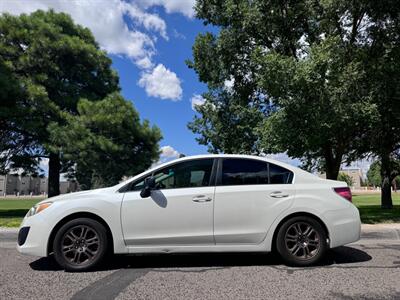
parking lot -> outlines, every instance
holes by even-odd
[[[68,273],[60,270],[51,258],[40,258],[20,255],[15,249],[16,230],[4,229],[0,231],[0,294],[2,299],[144,299],[300,299],[336,299],[400,299],[399,277],[400,273],[400,229],[377,231],[373,229],[363,231],[363,237],[358,243],[331,250],[328,257],[320,266],[305,268],[294,268],[285,266],[274,254],[232,254],[166,255],[118,256],[109,261],[101,270],[84,273]]]

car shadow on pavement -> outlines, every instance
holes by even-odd
[[[92,271],[114,270],[131,268],[142,269],[148,268],[152,269],[171,268],[221,268],[247,266],[274,266],[284,264],[276,253],[201,253],[199,254],[157,254],[135,255],[116,255],[109,258],[103,266]],[[343,246],[330,250],[324,260],[314,267],[321,267],[333,265],[339,265],[364,262],[371,260],[372,258],[369,254],[359,249]],[[30,263],[30,267],[34,270],[41,271],[56,271],[61,269],[56,263],[51,255],[50,257],[41,258]]]

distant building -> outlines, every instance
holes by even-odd
[[[351,177],[353,183],[352,188],[355,189],[360,189],[361,187],[362,182],[363,178],[363,174],[361,168],[342,168],[341,167],[340,172],[343,173]],[[318,173],[318,176],[325,179],[326,178],[326,174],[324,173]]]
[[[361,187],[363,176],[362,170],[359,168],[343,168],[339,171],[349,176],[352,180],[353,184],[352,188],[357,189],[361,188]]]
[[[6,187],[6,176],[4,175],[0,175],[0,195],[6,194],[5,193]]]
[[[5,194],[9,195],[16,194],[18,191],[18,184],[19,176],[17,175],[12,174],[8,174],[4,177],[6,177],[6,181]]]
[[[41,178],[39,177],[31,177],[30,182],[30,188],[29,186],[30,192],[31,192],[35,195],[41,194],[40,189],[40,184]]]
[[[0,196],[9,195],[39,195],[48,193],[48,180],[46,177],[28,176],[24,176],[16,174],[7,174],[5,175],[0,175]],[[74,192],[78,190],[80,185],[75,181],[60,181],[60,194]]]
[[[63,194],[77,191],[78,189],[78,185],[76,181],[64,181],[60,182],[60,194]]]
[[[48,194],[48,179],[45,177],[41,177],[43,178],[40,178],[39,190],[39,194]]]
[[[30,176],[19,176],[19,180],[17,180],[17,189],[20,195],[28,195],[31,193],[30,188]]]

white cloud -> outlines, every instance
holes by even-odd
[[[181,13],[185,15],[190,18],[194,16],[194,9],[193,9],[196,0],[136,0],[137,3],[142,6],[146,8],[148,8],[154,6],[163,6],[165,9],[167,13]]]
[[[169,145],[168,145],[160,148],[161,153],[160,155],[160,159],[151,166],[152,167],[154,167],[166,162],[179,158],[180,154],[180,153],[171,146]]]
[[[124,20],[124,16],[134,6],[119,0],[113,0],[101,1],[97,0],[75,1],[59,1],[37,0],[26,1],[4,0],[0,6],[0,12],[7,12],[16,15],[23,13],[30,13],[39,9],[53,9],[58,12],[64,12],[69,14],[75,22],[89,28],[93,33],[102,48],[111,54],[124,55],[130,58],[135,62],[140,62],[144,60],[151,61],[152,57],[155,53],[155,46],[152,38],[147,34],[135,29],[129,29]],[[148,24],[147,27],[151,29],[157,29],[163,33],[162,25],[155,25],[155,21],[152,22],[143,20],[143,24]],[[144,13],[149,20],[149,14]],[[140,67],[144,66],[139,64]]]
[[[145,89],[148,96],[158,97],[162,99],[169,99],[175,101],[181,100],[182,92],[181,83],[179,79],[175,73],[169,70],[162,64],[158,64],[155,68],[150,71],[143,72],[138,84]]]
[[[144,26],[147,30],[153,30],[159,33],[164,39],[168,40],[168,37],[166,29],[167,27],[165,21],[156,14],[154,14],[148,13],[142,10],[137,6],[132,4],[126,3],[122,4],[125,6],[126,10],[131,17],[139,24]]]
[[[194,0],[139,0],[128,2],[124,0],[87,0],[83,1],[75,0],[66,1],[62,0],[0,0],[0,13],[5,12],[15,15],[23,13],[31,13],[39,9],[45,10],[52,9],[58,12],[64,12],[70,15],[75,22],[90,29],[101,47],[110,54],[125,56],[132,60],[138,68],[144,70],[139,85],[145,88],[148,95],[165,99],[177,100],[181,98],[182,91],[179,79],[174,72],[167,69],[161,64],[154,68],[153,58],[156,53],[157,34],[168,41],[167,24],[158,14],[146,11],[154,6],[163,6],[167,13],[178,12],[190,17],[193,13]],[[130,19],[130,26],[126,23],[126,19]]]
[[[180,153],[171,146],[169,145],[168,145],[160,148],[161,152],[161,158],[178,158],[180,154]]]
[[[186,36],[175,29],[173,29],[173,36],[177,39],[179,39],[186,40]]]
[[[195,107],[198,106],[200,106],[204,104],[205,103],[205,99],[200,95],[196,94],[194,94],[190,100],[191,102],[191,106],[194,111],[196,111]]]

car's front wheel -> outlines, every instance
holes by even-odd
[[[105,228],[102,224],[95,220],[87,218],[78,218],[68,222],[61,227],[56,234],[53,244],[54,253],[54,257],[58,264],[68,271],[85,271],[93,268],[99,265],[107,252],[108,241],[107,243],[107,232]]]
[[[321,260],[328,248],[327,239],[327,235],[324,229],[319,222],[312,218],[305,216],[299,216],[288,220],[284,223],[283,223],[278,232],[276,242],[276,247],[278,252],[287,265],[300,266],[306,266],[315,264]]]

